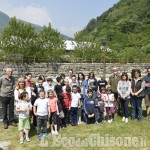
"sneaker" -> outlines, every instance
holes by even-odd
[[[4,129],[8,129],[8,124],[6,122],[4,125]]]
[[[113,119],[109,120],[111,121],[111,123],[115,120]]]
[[[128,123],[128,118],[125,118],[125,122]]]
[[[20,139],[20,144],[23,144],[24,142],[23,138]]]
[[[49,134],[48,133],[44,133],[43,136],[45,137],[49,137]]]
[[[54,135],[55,133],[54,129],[53,131],[52,129],[51,134]]]
[[[108,120],[108,123],[111,123],[111,120]]]
[[[124,118],[123,116],[122,121],[125,121],[125,117]]]
[[[58,131],[55,131],[55,133],[53,133],[57,136],[58,135]]]
[[[98,125],[100,124],[96,121],[95,124]]]
[[[42,135],[38,134],[37,139],[40,140],[41,140],[41,136]]]
[[[30,142],[30,141],[29,137],[26,137],[26,141],[29,142]]]
[[[82,122],[80,121],[78,121],[78,124],[82,124]]]

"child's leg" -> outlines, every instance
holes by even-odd
[[[77,113],[78,115],[78,107],[75,107],[74,110],[74,123],[77,124],[78,118]]]
[[[109,120],[109,107],[106,107],[106,111],[107,121]]]
[[[25,131],[24,129],[25,133],[27,139],[29,136],[30,124],[30,118],[26,118],[24,121],[24,127]]]
[[[39,115],[37,118],[37,134],[40,134],[42,125],[42,120]]]
[[[98,122],[100,118],[100,114],[98,108],[96,108],[95,111],[95,121]]]
[[[81,108],[78,108],[78,112],[77,110],[78,116],[78,122],[81,122]]]
[[[24,135],[23,131],[24,130],[20,131],[20,138],[23,139],[25,137],[23,137]]]
[[[43,122],[43,133],[47,133],[47,116],[44,116],[42,120]]]
[[[72,124],[73,122],[74,110],[73,106],[72,108],[71,106],[70,113],[70,120]]]
[[[112,115],[112,119],[114,119],[114,114],[115,110],[114,112],[114,107],[110,107],[110,110]]]

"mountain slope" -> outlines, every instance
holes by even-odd
[[[87,25],[83,30],[76,34],[75,39],[78,40],[87,41],[91,40],[100,42],[100,39],[105,36],[107,38],[107,42],[110,47],[117,50],[121,50],[127,48],[125,47],[130,47],[141,48],[146,45],[146,46],[149,44],[150,40],[150,0],[120,0],[120,1],[107,11],[105,12],[100,16],[94,19],[91,19]]]
[[[2,31],[8,24],[10,19],[9,16],[4,13],[0,11],[0,32],[2,32]],[[41,30],[42,28],[42,26],[34,24],[31,23],[32,26],[36,28],[35,29],[37,32]],[[66,40],[71,39],[71,38],[65,35],[61,34],[61,35],[65,41]],[[18,19],[17,20],[22,22],[26,24],[28,24],[30,23],[22,20]]]

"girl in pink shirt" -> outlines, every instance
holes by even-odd
[[[50,116],[49,117],[51,118],[49,118],[51,130],[52,135],[53,134],[58,135],[57,126],[57,115],[59,115],[59,112],[57,102],[58,100],[55,96],[55,94],[53,90],[49,90],[48,93],[48,98],[50,106],[49,108],[50,110]]]

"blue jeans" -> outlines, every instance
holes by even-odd
[[[136,114],[136,110],[138,114],[138,119],[141,120],[142,118],[142,98],[139,98],[135,96],[133,96],[131,97],[132,109],[132,115],[131,113],[132,118],[135,118]]]
[[[129,100],[131,99],[127,99],[125,100],[120,98],[121,105],[122,109],[123,117],[128,118],[128,108]]]

